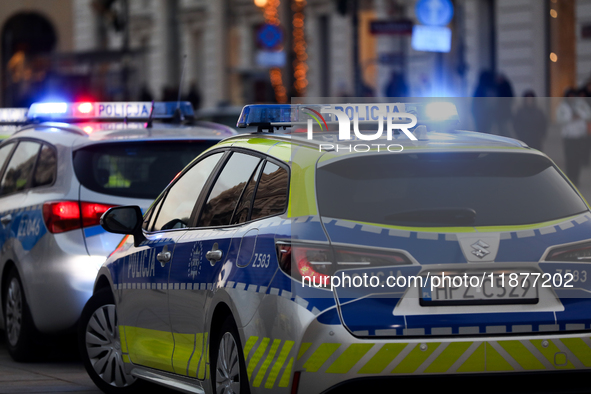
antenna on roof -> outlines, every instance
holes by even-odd
[[[152,128],[153,122],[154,105],[154,101],[152,100],[150,113],[149,116],[148,120],[146,124],[146,128]]]
[[[184,121],[184,117],[180,109],[181,99],[181,94],[183,81],[185,72],[187,55],[185,54],[183,57],[183,64],[181,76],[179,84],[178,94],[177,101],[177,107],[174,113],[173,122],[174,123],[180,123]]]

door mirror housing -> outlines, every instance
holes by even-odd
[[[138,206],[121,206],[111,208],[104,213],[101,218],[100,221],[101,226],[108,232],[119,234],[134,235],[134,245],[137,247],[145,238],[142,231],[143,216],[141,210]]]

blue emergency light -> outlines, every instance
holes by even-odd
[[[157,102],[153,103],[153,112],[151,117],[152,107],[152,102],[80,102],[76,103],[58,102],[42,102],[32,104],[28,111],[27,118],[32,121],[37,120],[70,121],[93,120],[102,121],[128,119],[132,120],[145,119],[173,119],[178,108],[181,115],[187,118],[194,118],[194,111],[190,102]]]
[[[243,109],[237,123],[237,127],[242,128],[254,126],[258,126],[260,131],[266,129],[272,131],[274,127],[283,127],[307,124],[310,119],[319,124],[321,129],[327,129],[329,124],[338,124],[337,116],[330,114],[336,111],[345,115],[352,122],[356,117],[359,123],[374,123],[382,121],[386,115],[395,118],[400,114],[401,121],[405,114],[411,114],[416,117],[419,124],[448,123],[459,123],[459,118],[457,108],[453,102],[430,102],[426,103],[385,103],[339,104],[313,105],[299,104],[295,105],[281,104],[247,105]]]

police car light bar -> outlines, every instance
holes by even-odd
[[[237,123],[237,127],[242,128],[253,126],[258,126],[260,131],[267,128],[272,132],[273,127],[286,127],[296,125],[306,125],[309,119],[318,124],[321,130],[328,129],[328,124],[338,124],[338,116],[332,116],[330,112],[339,111],[347,115],[351,122],[356,116],[359,123],[373,123],[380,122],[387,115],[395,116],[400,113],[400,118],[404,118],[404,113],[415,115],[419,124],[427,124],[443,122],[450,122],[455,123],[460,122],[456,106],[450,102],[431,102],[429,103],[392,103],[309,105],[298,104],[294,105],[280,104],[258,105],[247,105],[243,109]]]
[[[82,120],[95,120],[100,121],[126,119],[134,120],[143,119],[149,119],[152,108],[152,102],[80,102],[76,103],[56,102],[46,102],[42,103],[33,103],[28,111],[27,118],[29,120],[77,121]],[[178,107],[182,115],[186,118],[194,118],[194,111],[190,102],[155,102],[154,105],[153,119],[172,119]]]
[[[28,108],[0,108],[0,124],[7,125],[13,125],[26,123],[28,121],[27,114]]]

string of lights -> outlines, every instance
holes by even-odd
[[[294,87],[299,97],[300,96],[304,96],[306,92],[306,88],[308,84],[307,77],[308,66],[306,62],[307,58],[306,48],[307,46],[305,38],[304,23],[305,18],[304,11],[306,4],[306,0],[294,0],[292,4],[293,18],[292,22],[293,28],[293,43],[292,47],[295,55],[295,60],[293,61],[294,73]]]

